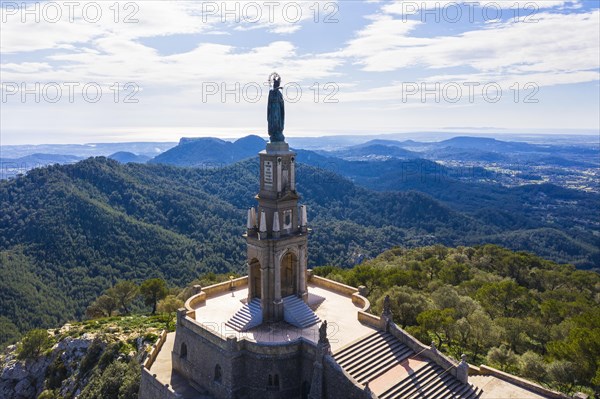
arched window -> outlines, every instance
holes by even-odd
[[[268,374],[268,381],[267,390],[272,391],[276,391],[280,389],[279,386],[280,382],[279,381],[279,375],[277,374]]]
[[[218,363],[215,367],[214,376],[214,381],[217,382],[221,382],[222,376],[222,370],[220,365]]]
[[[180,354],[180,358],[184,358],[183,359],[187,358],[187,346],[185,342],[181,344]]]
[[[307,382],[309,381],[304,381],[302,385],[302,389],[301,396],[302,399],[308,399],[308,398],[310,391],[310,384]]]
[[[298,260],[297,256],[291,252],[287,252],[281,259],[280,271],[281,287],[281,296],[284,297],[290,296],[296,294],[297,289],[296,285]]]

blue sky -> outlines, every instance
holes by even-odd
[[[176,141],[182,136],[238,137],[248,134],[266,135],[266,80],[273,70],[281,74],[286,85],[286,135],[371,134],[420,131],[575,132],[597,133],[600,128],[600,13],[597,1],[571,0],[525,1],[504,0],[471,2],[398,0],[394,1],[246,1],[242,2],[160,1],[82,1],[70,9],[65,1],[28,2],[27,13],[21,2],[1,1],[0,61],[2,88],[0,120],[1,144],[72,143],[124,141]]]

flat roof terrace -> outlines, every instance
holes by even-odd
[[[246,332],[238,332],[225,324],[244,305],[248,294],[247,284],[238,286],[232,291],[221,292],[214,296],[210,296],[205,300],[189,307],[195,311],[195,320],[206,328],[224,336],[234,336],[256,342],[286,342],[302,337],[313,342],[318,343],[320,323],[304,329],[297,328],[285,322],[271,323],[265,323]],[[371,327],[361,323],[358,319],[358,311],[363,309],[364,304],[355,304],[352,299],[352,295],[343,293],[314,282],[308,282],[308,304],[322,321],[326,320],[328,324],[327,331],[332,350],[332,352],[374,331]]]

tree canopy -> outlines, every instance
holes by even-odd
[[[439,245],[414,249],[398,248],[385,252],[376,258],[351,269],[327,266],[315,269],[315,273],[351,285],[365,285],[375,313],[381,312],[384,297],[389,294],[393,320],[425,343],[434,342],[439,349],[458,359],[464,352],[472,363],[485,363],[502,370],[521,375],[553,388],[568,392],[578,389],[596,388],[600,383],[600,276],[595,272],[580,271],[571,266],[557,264],[526,253],[512,251],[493,245],[470,247],[447,248]]]

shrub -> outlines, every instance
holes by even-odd
[[[130,363],[124,363],[120,361],[116,361],[111,364],[102,372],[98,371],[95,378],[92,381],[82,392],[80,399],[137,399],[138,395],[140,379],[140,368],[134,361]]]
[[[47,388],[51,390],[57,389],[61,387],[62,383],[68,376],[67,370],[61,357],[59,355],[54,361],[48,368],[46,373],[47,383]],[[55,396],[49,396],[49,398],[53,398]]]
[[[23,338],[19,347],[18,354],[18,359],[36,358],[39,357],[42,352],[52,347],[53,341],[46,330],[40,329],[35,329],[27,333]]]
[[[95,339],[89,347],[85,356],[81,362],[79,371],[82,376],[86,374],[95,367],[102,354],[104,349],[104,345],[101,340]]]

